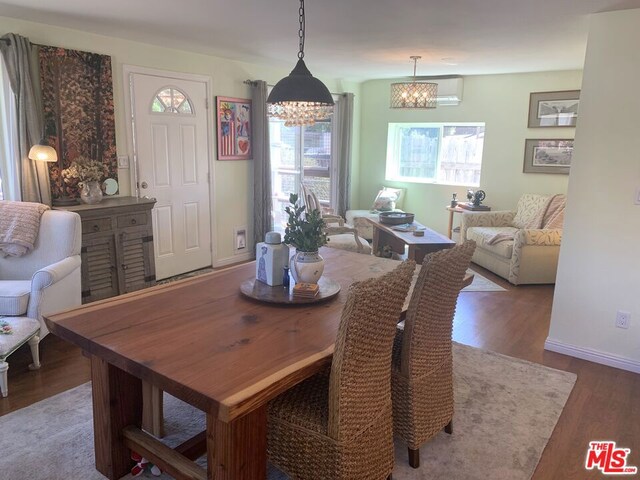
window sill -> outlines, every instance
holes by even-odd
[[[472,187],[477,188],[481,185],[472,183],[461,183],[445,182],[441,182],[434,180],[421,178],[403,177],[385,177],[385,180],[388,181],[406,183],[413,183],[428,184],[448,186],[465,187]]]

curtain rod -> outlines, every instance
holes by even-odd
[[[2,42],[6,42],[9,45],[11,45],[11,40],[8,38],[0,38],[1,43]],[[41,47],[45,46],[49,46],[51,45],[46,45],[35,43],[30,42],[32,46],[36,46]]]
[[[254,85],[258,82],[250,79],[248,79],[242,82],[247,85]],[[329,92],[333,95],[342,95],[347,92],[344,92],[339,93],[333,92]],[[274,87],[274,85],[272,84],[267,84],[268,87]]]

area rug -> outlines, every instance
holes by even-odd
[[[530,479],[575,383],[576,375],[459,344],[454,344],[455,400],[454,430],[452,435],[441,433],[421,448],[421,466],[417,471],[408,466],[405,446],[396,440],[396,464],[393,474],[394,480],[450,479],[507,480]],[[0,418],[0,477],[4,480],[104,480],[94,466],[91,396],[90,383],[80,386]],[[165,393],[166,442],[173,446],[204,429],[204,417],[202,413]],[[287,480],[286,476],[270,465],[268,480]],[[147,473],[142,478],[156,478]],[[171,478],[164,473],[162,479]]]
[[[463,292],[484,292],[503,291],[507,291],[506,289],[497,284],[476,272],[470,269],[466,272],[474,275],[473,279],[472,284],[466,287],[461,290]]]

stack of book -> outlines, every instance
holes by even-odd
[[[475,205],[471,202],[464,203],[458,202],[457,206],[467,210],[476,211],[490,211],[490,207],[481,204],[479,205]]]
[[[314,298],[318,294],[319,290],[319,284],[303,283],[296,283],[293,288],[293,296],[296,298]]]

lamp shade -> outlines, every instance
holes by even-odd
[[[390,108],[414,108],[423,109],[436,108],[437,104],[437,83],[419,82],[415,82],[395,83],[391,84]]]
[[[295,67],[288,76],[281,79],[272,89],[267,99],[269,115],[284,120],[286,126],[301,125],[311,125],[317,120],[325,119],[332,113],[334,102],[331,94],[326,86],[318,79],[312,76],[305,64],[303,59],[299,59]]]
[[[48,162],[56,162],[58,158],[56,150],[52,147],[46,144],[43,139],[39,144],[33,145],[30,150],[28,154],[28,158],[32,160]]]

